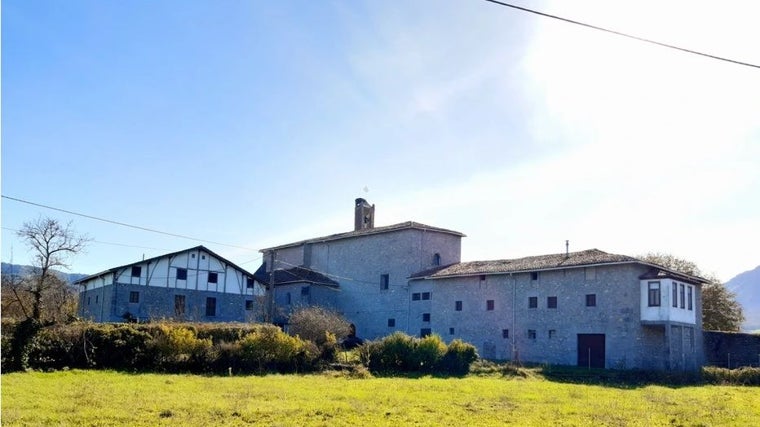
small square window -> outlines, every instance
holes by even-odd
[[[249,289],[254,288],[254,279],[251,277],[247,277],[246,280],[246,287]]]
[[[310,286],[304,286],[302,287],[301,288],[301,294],[302,296],[306,296],[310,295]]]
[[[208,275],[208,283],[212,283],[216,284],[218,281],[218,273],[214,272],[209,272]]]
[[[422,321],[425,322],[430,322],[430,313],[423,313],[422,316]]]
[[[531,281],[537,281],[539,278],[539,272],[532,272],[530,273],[531,277]]]
[[[484,275],[480,275],[479,278],[480,281],[482,282],[486,280],[486,276]]]
[[[139,292],[137,291],[130,291],[129,298],[129,302],[132,303],[139,303]]]
[[[196,254],[194,253],[192,253],[191,256],[192,259],[195,259],[196,258]]]
[[[586,297],[586,306],[589,307],[595,307],[596,305],[596,294],[586,294],[585,299]]]
[[[556,337],[556,330],[552,329],[551,328],[548,332],[548,337],[551,339]]]
[[[431,293],[429,292],[423,292],[421,295],[421,299],[424,300],[430,300],[431,298]]]
[[[455,335],[455,328],[451,327],[449,329],[449,334],[451,335]]]
[[[389,289],[389,274],[382,274],[380,284],[381,290],[385,290]]]
[[[246,300],[245,303],[245,310],[249,311],[253,310],[253,300]]]
[[[141,266],[133,266],[131,269],[131,276],[134,277],[140,277],[141,275]]]
[[[528,338],[534,340],[536,339],[536,330],[530,329],[528,331]]]
[[[462,311],[462,306],[463,308],[462,302],[463,301],[455,301],[455,311]]]
[[[389,318],[387,321],[387,326],[390,327],[395,327],[395,318]]]
[[[415,301],[416,301],[420,300],[421,294],[419,293],[413,293],[412,296],[412,300]]]
[[[430,328],[422,328],[420,331],[420,337],[423,338],[427,336],[431,335],[432,332]]]
[[[529,308],[537,308],[537,304],[538,298],[536,297],[529,297]]]
[[[557,307],[557,297],[555,296],[551,296],[547,297],[547,308],[552,309],[556,309]]]
[[[489,311],[493,311],[495,306],[495,304],[494,300],[487,300],[487,305],[486,303],[487,308],[485,308]]]
[[[509,329],[502,329],[502,338],[507,339],[509,338]]]
[[[187,280],[187,269],[183,268],[177,268],[176,277],[177,280]]]
[[[203,254],[201,257],[202,260],[205,260],[206,258],[205,254],[204,256]]]

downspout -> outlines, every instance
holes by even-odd
[[[512,348],[512,353],[511,358],[514,363],[516,356],[517,352],[516,339],[517,332],[516,325],[516,279],[510,271],[509,276],[513,283],[513,288],[512,311],[512,334],[511,338]]]

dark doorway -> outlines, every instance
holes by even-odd
[[[605,368],[605,334],[578,334],[578,366],[596,368]]]

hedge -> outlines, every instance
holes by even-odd
[[[468,373],[470,366],[478,357],[476,348],[472,345],[459,340],[454,340],[447,346],[439,336],[435,334],[420,338],[412,337],[401,332],[397,332],[377,341],[369,341],[359,348],[363,364],[368,367],[370,371],[377,373],[424,373],[450,375],[464,375]]]

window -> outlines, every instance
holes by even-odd
[[[196,254],[194,253],[192,253],[191,256],[192,259],[195,259],[196,258]]]
[[[207,297],[206,300],[206,316],[216,316],[216,298],[212,297]]]
[[[129,298],[129,303],[139,303],[139,292],[137,291],[130,291]]]
[[[247,277],[246,280],[246,287],[249,289],[254,288],[254,279],[251,277]]]
[[[185,295],[175,295],[174,298],[174,306],[175,314],[176,316],[180,316],[184,315],[185,311]]]
[[[507,339],[509,338],[509,330],[507,329],[502,329],[502,338]]]
[[[486,276],[484,275],[480,275],[479,278],[480,281],[483,282],[486,280]]]
[[[536,297],[529,297],[529,308],[537,308],[537,302],[538,298]]]
[[[423,338],[430,335],[432,333],[430,328],[422,328],[420,331],[420,337]]]
[[[395,327],[395,318],[389,318],[387,321],[387,326],[390,327]]]
[[[537,272],[532,272],[530,273],[531,277],[531,281],[537,281],[539,278],[539,273]]]
[[[557,307],[557,297],[555,296],[551,296],[547,297],[547,308],[554,309],[558,308]]]
[[[141,275],[141,266],[133,266],[131,269],[131,276],[134,277],[140,277]]]
[[[99,297],[100,296],[96,295],[95,303],[97,304],[99,301]]]
[[[435,253],[433,257],[433,266],[440,266],[441,258],[440,254],[439,253]]]
[[[455,328],[451,327],[449,329],[449,334],[451,335],[455,335]]]
[[[589,307],[595,307],[596,305],[596,295],[594,294],[586,294],[586,306]]]
[[[389,274],[382,274],[380,284],[381,290],[385,290],[389,289]]]
[[[648,306],[652,307],[656,306],[660,306],[660,281],[654,281],[652,282],[648,282]]]
[[[301,287],[301,294],[302,296],[306,296],[310,295],[310,287],[308,286],[305,286]]]
[[[680,308],[683,309],[685,308],[685,286],[684,284],[680,284]]]
[[[677,308],[678,304],[677,283],[674,282],[672,285],[672,306]]]
[[[218,273],[214,272],[209,272],[208,277],[208,283],[214,283],[214,284],[218,283]]]
[[[412,300],[415,301],[416,301],[420,300],[421,294],[419,293],[413,293],[412,296]]]
[[[245,310],[249,311],[253,310],[253,300],[246,300],[245,303]]]
[[[528,338],[534,340],[536,339],[536,330],[530,329],[528,331]]]
[[[486,309],[489,311],[493,311],[495,305],[494,300],[487,300]]]
[[[183,268],[177,268],[176,277],[177,280],[187,280],[187,269]]]
[[[430,313],[423,313],[422,316],[422,321],[425,322],[430,322]]]
[[[430,300],[431,298],[431,293],[429,292],[423,292],[421,295],[421,299],[424,300]]]
[[[556,337],[556,330],[552,329],[551,328],[548,332],[548,337],[551,339]]]
[[[694,287],[690,286],[688,288],[688,310],[693,310],[693,288]]]
[[[205,260],[206,258],[205,254],[204,256],[203,254],[201,257],[202,260]]]
[[[87,299],[87,305],[90,305],[91,299],[89,298],[92,298],[88,296]]]
[[[286,293],[286,305],[290,305],[291,303],[291,295],[288,291],[288,293]]]
[[[462,311],[462,301],[455,301],[455,311]]]

